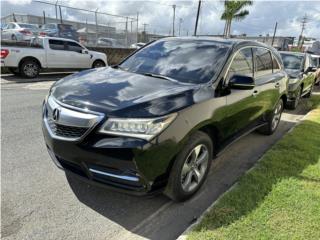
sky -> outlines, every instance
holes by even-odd
[[[139,1],[125,1],[87,0],[58,0],[61,4],[69,6],[81,8],[113,14],[127,16],[136,18],[139,11],[139,28],[140,32],[144,28],[143,23],[148,32],[160,34],[172,34],[172,28],[173,10],[172,5],[176,5],[176,11],[175,32],[178,36],[179,24],[181,18],[180,31],[181,35],[192,34],[194,28],[198,2],[197,0],[191,1],[165,1],[161,0]],[[305,32],[305,36],[320,39],[320,0],[316,1],[269,1],[255,0],[252,6],[247,7],[250,13],[245,19],[239,22],[233,22],[232,27],[232,34],[241,34],[245,33],[251,36],[264,35],[268,34],[272,36],[274,29],[275,23],[278,22],[277,36],[289,36],[298,37],[301,31],[301,20],[307,14],[307,20]],[[213,34],[222,34],[224,27],[224,21],[220,20],[221,15],[223,11],[223,0],[203,0],[199,20],[198,34],[202,35]],[[1,16],[16,13],[25,13],[37,15],[42,15],[44,10],[47,16],[55,17],[55,11],[54,6],[39,3],[32,0],[1,0]],[[62,8],[62,14],[64,19],[83,21],[94,22],[94,14]],[[125,18],[106,17],[103,15],[98,15],[98,22],[115,26],[124,29],[125,25]],[[55,3],[57,0],[42,0],[45,1]],[[136,23],[133,23],[135,29]]]

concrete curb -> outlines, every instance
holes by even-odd
[[[228,190],[218,197],[218,199],[211,204],[201,215],[197,220],[197,221],[190,225],[177,239],[178,240],[186,240],[189,234],[196,226],[200,224],[200,223],[203,219],[220,201],[223,197],[225,195],[236,187],[237,187],[239,180],[235,182]],[[288,132],[284,134],[282,138],[277,141],[274,145],[259,158],[254,166],[245,172],[242,176],[243,176],[252,171],[257,167],[257,163],[259,163],[267,152],[278,142],[289,133],[293,131],[293,129],[297,126],[309,116],[314,110],[310,110],[304,117],[291,128]]]

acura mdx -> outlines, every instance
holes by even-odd
[[[43,132],[47,149],[54,162],[58,167],[82,177],[90,182],[136,194],[149,194],[162,191],[173,200],[181,201],[190,197],[200,188],[207,176],[212,160],[220,152],[237,139],[254,130],[270,136],[278,127],[283,107],[287,100],[287,88],[288,80],[280,55],[272,48],[258,42],[238,40],[229,40],[205,37],[193,37],[177,38],[173,37],[159,40],[148,44],[132,54],[115,66],[84,71],[65,77],[52,86],[43,104]]]

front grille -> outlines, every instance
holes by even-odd
[[[56,136],[68,138],[81,138],[85,133],[88,129],[89,128],[80,127],[68,126],[55,123],[52,119],[49,118],[48,120],[48,124],[51,130]]]

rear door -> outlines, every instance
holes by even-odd
[[[74,64],[75,58],[74,60],[72,55],[71,57],[69,50],[68,52],[66,45],[66,42],[62,40],[52,39],[48,39],[49,46],[47,49],[47,60],[48,68],[73,68],[71,67],[75,65]]]
[[[280,97],[280,90],[285,86],[281,86],[283,83],[282,79],[286,76],[281,70],[279,64],[269,49],[261,47],[253,47],[254,58],[254,62],[255,68],[254,75],[257,93],[255,101],[259,107],[259,115],[261,116],[265,113],[272,110]]]
[[[306,71],[311,67],[312,67],[312,63],[310,54],[306,54],[305,58],[304,71],[303,75],[304,79],[303,83],[304,83],[303,91],[304,93],[309,91],[309,90],[312,86],[314,84],[315,76],[315,72],[310,71]]]

